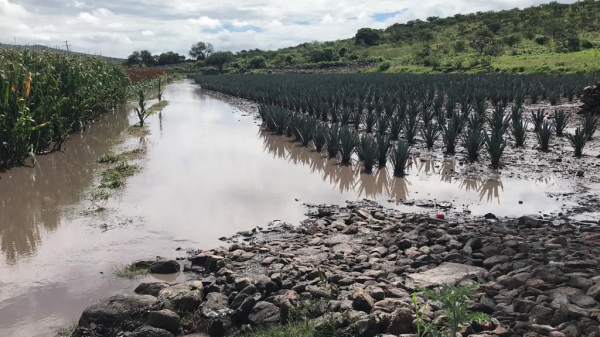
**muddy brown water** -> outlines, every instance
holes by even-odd
[[[36,166],[16,168],[0,176],[0,336],[51,336],[57,328],[75,322],[84,308],[102,298],[121,292],[131,292],[141,281],[155,279],[151,275],[143,279],[129,280],[113,277],[114,269],[138,259],[159,255],[171,258],[183,255],[186,249],[207,249],[220,244],[217,238],[280,220],[296,224],[305,217],[303,202],[343,204],[347,200],[367,198],[407,211],[423,211],[435,214],[437,210],[406,205],[395,201],[401,199],[427,200],[451,202],[457,211],[468,209],[475,214],[518,215],[542,212],[559,212],[566,202],[548,194],[567,190],[567,184],[551,180],[458,180],[452,177],[451,172],[458,169],[456,161],[432,162],[415,158],[405,179],[394,178],[387,169],[373,175],[362,175],[358,166],[342,166],[284,137],[268,134],[259,128],[259,122],[251,115],[204,91],[188,80],[168,85],[164,93],[170,104],[161,115],[148,119],[150,134],[143,138],[121,142],[120,137],[133,121],[129,107],[122,107],[105,115],[86,132],[69,140],[66,151],[38,157]],[[129,180],[125,188],[110,199],[104,212],[95,212],[89,195],[97,184],[101,165],[94,162],[106,151],[133,148],[141,144],[147,148],[146,156],[137,161],[142,171]],[[166,276],[167,281],[183,280],[183,275]]]

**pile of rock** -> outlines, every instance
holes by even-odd
[[[582,97],[581,98],[581,102],[583,103],[581,107],[582,111],[587,112],[600,113],[600,82],[595,85],[584,88]]]
[[[404,214],[361,202],[342,208],[334,207],[322,208],[299,227],[281,226],[243,236],[247,243],[235,243],[229,247],[194,253],[186,269],[196,280],[174,285],[163,283],[144,283],[135,290],[138,295],[113,297],[85,310],[74,336],[166,336],[199,331],[215,336],[244,334],[254,329],[294,319],[309,319],[318,327],[330,326],[351,336],[402,335],[416,333],[412,295],[419,286],[432,287],[443,284],[479,283],[477,292],[470,302],[470,310],[489,314],[493,319],[486,325],[475,324],[463,327],[463,336],[599,336],[600,298],[600,228],[563,219],[546,220],[530,217],[515,219],[476,218],[434,219],[424,215]],[[443,314],[438,303],[429,302],[425,318],[433,319]],[[419,296],[417,300],[421,307],[427,301]],[[185,323],[180,324],[180,317],[185,317]]]

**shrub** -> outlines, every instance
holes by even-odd
[[[589,40],[581,39],[580,42],[581,48],[584,49],[589,49],[594,48],[594,45]]]
[[[549,37],[545,35],[539,35],[535,36],[534,40],[537,44],[542,45],[547,45],[550,41],[550,37]]]
[[[456,53],[461,53],[465,51],[466,49],[466,41],[462,40],[459,40],[454,43],[453,48]]]
[[[387,61],[380,63],[378,66],[378,70],[379,72],[383,72],[387,70],[391,67],[391,63],[388,61]]]
[[[249,68],[254,69],[261,69],[266,67],[266,61],[264,57],[262,56],[257,56],[253,58],[252,58],[249,63]]]
[[[355,41],[357,44],[376,45],[381,41],[382,37],[380,31],[376,29],[366,28],[362,28],[360,29],[359,29],[355,36]]]

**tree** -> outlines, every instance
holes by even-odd
[[[257,56],[253,58],[252,58],[249,63],[249,67],[253,69],[261,69],[266,67],[266,61],[264,57],[262,56]]]
[[[204,60],[208,57],[213,53],[214,49],[213,45],[211,43],[199,42],[195,44],[194,44],[189,52],[189,55],[193,58],[197,60]]]
[[[157,63],[160,65],[164,65],[177,64],[182,62],[185,61],[185,56],[179,54],[171,51],[168,51],[170,52],[160,54],[157,58]]]
[[[502,52],[502,47],[500,43],[495,39],[491,37],[483,36],[475,36],[472,40],[470,44],[471,47],[481,54],[491,56],[499,56]]]
[[[234,57],[232,53],[230,52],[215,52],[211,54],[206,58],[206,64],[214,66],[218,68],[219,72],[222,72],[223,68],[225,64],[233,61]]]
[[[129,55],[127,59],[126,64],[130,66],[137,65],[142,68],[143,62],[139,51],[135,51],[130,55]]]
[[[377,45],[380,41],[382,38],[380,31],[375,29],[367,28],[362,28],[360,29],[359,29],[355,37],[355,42],[358,44],[363,43],[367,45]]]
[[[426,28],[427,29],[422,29],[418,31],[417,30],[416,37],[424,44],[429,41],[433,40],[434,36],[432,31],[430,29]]]
[[[155,60],[151,53],[147,50],[142,50],[140,53],[141,60],[143,64],[147,66],[151,66],[155,64]]]
[[[503,42],[510,47],[512,47],[520,43],[522,39],[520,35],[516,34],[512,34],[503,38]]]

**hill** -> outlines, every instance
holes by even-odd
[[[364,28],[359,30],[353,38],[328,42],[315,42],[273,51],[245,50],[235,54],[235,62],[230,64],[229,72],[239,73],[272,69],[345,67],[357,63],[361,64],[378,63],[377,67],[370,67],[367,71],[431,73],[442,72],[575,73],[600,71],[600,0],[584,0],[571,4],[561,4],[556,2],[520,9],[460,14],[445,18],[431,17],[393,25],[383,30]]]

